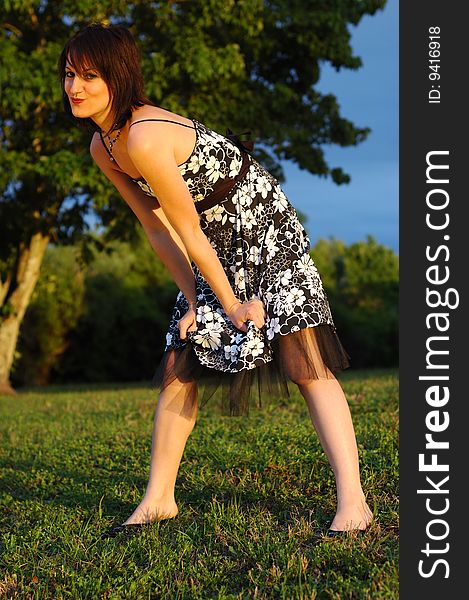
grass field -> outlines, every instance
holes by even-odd
[[[189,439],[178,476],[176,498],[180,511],[176,518],[148,526],[142,534],[101,540],[101,533],[129,516],[140,500],[147,482],[155,392],[145,385],[80,386],[23,391],[16,398],[0,397],[0,530],[2,536],[0,554],[0,598],[153,599],[231,599],[398,598],[398,382],[396,370],[346,372],[340,377],[352,410],[360,453],[364,488],[376,522],[363,534],[351,534],[342,540],[324,537],[335,508],[335,488],[332,474],[309,420],[306,405],[297,391],[290,399],[244,417],[221,417],[207,406],[202,408],[195,428]]]

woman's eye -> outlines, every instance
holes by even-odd
[[[81,77],[84,79],[90,80],[98,77],[98,75],[94,73],[86,73]],[[75,73],[70,71],[67,71],[65,75],[66,78],[73,78],[75,75]]]

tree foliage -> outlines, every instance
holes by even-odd
[[[335,323],[344,345],[350,354],[353,367],[394,366],[398,365],[398,320],[399,266],[398,257],[391,249],[377,243],[371,235],[365,240],[347,246],[339,240],[319,240],[311,252],[319,270],[332,308]]]
[[[325,144],[354,145],[365,139],[369,129],[356,127],[341,116],[337,99],[331,94],[323,95],[315,90],[322,63],[328,62],[336,68],[358,69],[362,59],[353,55],[348,27],[385,5],[385,0],[333,0],[325,4],[319,1],[203,0],[160,2],[109,0],[60,1],[56,0],[5,0],[0,11],[2,25],[0,42],[2,91],[0,109],[0,189],[2,193],[2,242],[17,242],[19,229],[26,235],[40,227],[58,240],[72,238],[86,228],[84,218],[92,201],[102,213],[105,223],[116,225],[117,207],[108,209],[111,192],[88,155],[89,133],[73,127],[64,117],[55,69],[57,58],[66,40],[87,22],[98,21],[126,24],[134,34],[141,49],[147,93],[155,102],[172,110],[191,115],[223,132],[227,126],[238,130],[252,129],[267,162],[278,167],[278,159],[291,159],[312,173],[331,177],[339,183],[349,180],[340,168],[329,168],[320,147]]]
[[[93,381],[126,381],[149,380],[164,350],[166,329],[177,290],[169,275],[142,234],[137,244],[112,242],[113,251],[93,252],[93,260],[86,266],[79,261],[79,247],[49,248],[46,254],[43,270],[25,319],[19,345],[19,358],[13,376],[15,384],[42,384],[50,382]],[[388,248],[377,243],[371,238],[348,246],[340,240],[319,240],[311,252],[320,271],[328,296],[339,335],[351,357],[353,367],[396,366],[398,353],[397,342],[398,317],[397,313],[398,257]]]
[[[177,290],[167,271],[150,246],[143,233],[139,234],[135,243],[112,241],[104,251],[93,250],[90,262],[85,265],[80,259],[80,246],[47,248],[42,272],[25,318],[19,342],[19,356],[12,378],[16,385],[44,384],[50,381],[131,381],[150,378],[164,349],[166,328]]]

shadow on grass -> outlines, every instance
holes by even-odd
[[[130,488],[138,488],[142,490],[142,498],[147,481],[141,477],[131,477],[108,473],[93,473],[100,478],[100,487],[87,475],[81,471],[69,470],[61,468],[57,469],[43,461],[15,461],[14,472],[10,462],[3,460],[0,464],[0,469],[4,474],[1,481],[2,488],[15,502],[33,501],[45,503],[49,505],[59,505],[68,509],[75,509],[79,507],[89,512],[101,506],[104,516],[126,519],[137,506],[136,502],[130,502],[119,496],[115,491],[107,492],[126,485]],[[320,529],[325,531],[332,517],[319,509],[304,508],[299,499],[293,500],[283,499],[249,490],[229,489],[205,484],[199,488],[188,491],[180,488],[177,496],[183,515],[188,509],[192,520],[203,522],[206,508],[215,498],[217,503],[226,506],[236,504],[245,510],[264,510],[272,515],[287,528],[289,524],[293,524],[302,516],[308,520],[313,517]],[[24,486],[22,482],[27,481],[33,466],[36,470],[47,473],[51,485],[36,490]],[[253,473],[262,478],[263,472],[253,469]],[[60,487],[63,480],[74,487]]]

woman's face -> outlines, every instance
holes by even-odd
[[[67,59],[65,78],[65,91],[69,99],[72,112],[75,117],[82,118],[90,118],[101,125],[108,116],[111,104],[111,99],[108,87],[106,83],[95,69],[91,68],[83,69],[80,75]]]

